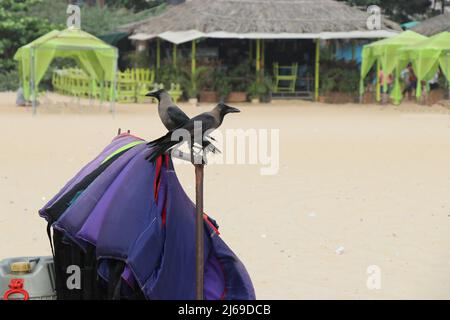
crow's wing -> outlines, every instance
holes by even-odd
[[[181,109],[176,106],[169,106],[167,109],[167,114],[169,119],[174,125],[174,127],[169,130],[173,130],[181,127],[187,123],[190,119],[189,118]]]
[[[194,133],[194,131],[196,128],[196,123],[201,123],[201,134],[210,129],[212,129],[216,128],[215,123],[216,125],[216,121],[214,117],[208,113],[203,113],[193,118],[185,124],[182,128],[190,132],[190,133]]]

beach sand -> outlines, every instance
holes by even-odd
[[[406,103],[400,107],[372,105],[329,105],[293,101],[259,105],[241,105],[242,114],[228,116],[222,129],[280,129],[280,164],[278,174],[271,176],[260,175],[261,165],[209,165],[205,173],[205,211],[219,222],[223,238],[243,261],[253,279],[258,299],[410,299],[425,298],[450,299],[450,117],[448,109],[438,106],[429,107]],[[77,101],[52,94],[43,95],[37,116],[32,117],[30,108],[14,108],[15,94],[0,92],[0,259],[14,256],[51,255],[43,218],[39,218],[37,212],[80,168],[98,154],[113,138],[119,127],[147,139],[158,137],[165,131],[158,118],[155,105],[118,105],[115,117],[108,113],[108,106],[89,105],[84,101],[79,107]],[[193,170],[190,165],[177,165],[177,170],[184,187],[192,199],[195,191]],[[378,266],[381,273],[381,289],[368,289],[368,266]],[[211,106],[196,107],[181,105],[191,116]]]

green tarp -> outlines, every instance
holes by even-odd
[[[412,31],[408,30],[390,38],[381,40],[364,46],[362,54],[361,75],[360,92],[361,96],[364,92],[364,80],[370,70],[375,62],[379,62],[385,76],[386,77],[393,72],[396,68],[399,61],[397,58],[399,50],[405,47],[422,41],[428,38]],[[398,66],[395,76],[395,82],[393,94],[395,100],[401,100],[401,96],[399,78],[399,70],[401,70],[401,66]],[[387,86],[387,81],[384,81],[385,86]]]
[[[109,44],[114,46],[118,46],[119,42],[124,39],[128,37],[130,34],[126,32],[115,32],[117,33],[112,33],[98,36],[98,38],[104,41]]]
[[[417,97],[420,97],[422,88],[421,81],[427,81],[433,78],[440,66],[445,77],[450,81],[450,32],[442,32],[416,44],[403,49],[404,54],[403,54],[402,59],[407,59],[412,62],[415,73],[418,81],[416,93]]]
[[[115,97],[115,83],[117,68],[118,53],[116,48],[111,46],[90,34],[78,29],[71,28],[61,31],[54,30],[45,35],[22,47],[18,50],[14,58],[19,64],[19,74],[24,91],[24,96],[28,100],[32,97],[34,102],[38,86],[50,64],[53,59],[58,57],[69,58],[73,58],[86,73],[93,79],[101,82],[106,81],[110,81],[110,100],[113,101]]]

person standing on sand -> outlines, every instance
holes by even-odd
[[[428,83],[430,90],[431,91],[439,88],[439,79],[440,71],[438,70],[432,79],[428,81]]]
[[[392,74],[389,74],[387,78],[387,80],[385,78],[384,72],[381,68],[379,74],[379,78],[381,89],[381,93],[385,93],[389,93],[391,88],[392,82],[393,81]],[[384,92],[384,87],[385,81],[387,81],[387,89],[386,92]]]
[[[405,74],[405,79],[407,79],[407,81],[405,81],[405,87],[402,93],[404,96],[406,92],[407,94],[408,92],[408,100],[411,100],[412,98],[412,92],[416,89],[417,83],[417,78],[412,67],[412,65],[410,62],[407,67],[407,74]]]
[[[380,69],[379,74],[380,90],[382,94],[383,99],[383,103],[384,103],[388,102],[389,98],[388,95],[391,91],[391,87],[393,78],[392,79],[392,74],[389,74],[386,79],[384,72],[382,69]],[[386,93],[385,90],[385,82],[386,84]]]
[[[24,88],[20,87],[17,92],[16,101],[16,106],[26,106],[26,101],[24,97],[23,89]]]

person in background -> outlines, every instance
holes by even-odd
[[[387,80],[385,78],[384,73],[382,69],[380,69],[379,74],[379,78],[381,89],[381,93],[385,93],[384,91],[384,85],[385,81],[387,81],[387,92],[386,93],[389,93],[390,91],[393,80],[392,74],[389,74],[387,78]]]
[[[386,79],[384,72],[381,68],[379,72],[380,92],[382,93],[382,97],[383,103],[389,102],[388,101],[389,99],[388,94],[391,92],[391,88],[393,80],[392,74],[389,74]],[[385,80],[387,86],[386,93],[384,87],[385,84]]]
[[[417,83],[417,78],[412,67],[412,63],[409,63],[406,69],[407,70],[402,71],[402,73],[405,77],[405,87],[402,93],[404,96],[406,92],[407,94],[408,92],[408,99],[411,100],[413,91],[416,89]]]
[[[26,106],[26,101],[24,97],[23,89],[24,88],[20,87],[17,92],[16,99],[16,106]]]
[[[439,88],[439,79],[440,71],[438,70],[432,79],[428,81],[428,83],[430,90],[431,91]]]

